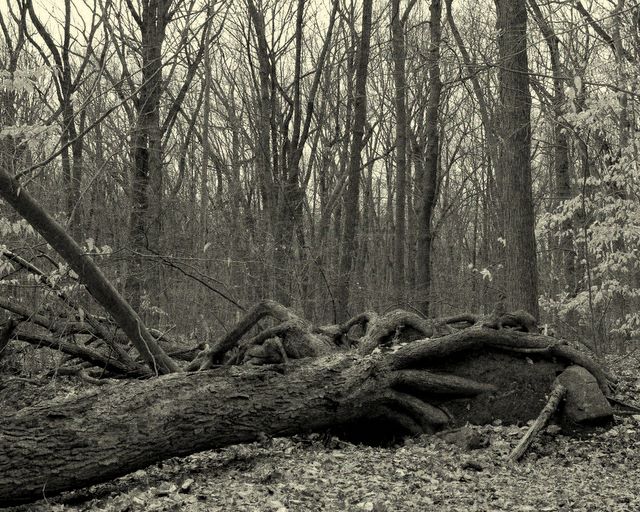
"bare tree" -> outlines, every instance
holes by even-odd
[[[81,186],[83,171],[83,152],[84,138],[78,135],[84,131],[86,114],[82,107],[77,111],[76,93],[85,79],[85,72],[92,56],[94,41],[108,11],[101,12],[95,0],[93,4],[90,24],[87,29],[87,47],[82,53],[72,33],[72,9],[71,0],[64,0],[64,18],[61,44],[57,44],[52,33],[41,21],[36,11],[32,0],[25,0],[30,19],[46,46],[48,54],[33,37],[29,37],[31,43],[38,49],[44,61],[53,71],[53,80],[61,112],[61,161],[66,191],[66,208],[67,220],[72,236],[77,239],[81,236],[82,226]],[[81,55],[81,59],[75,59],[74,55]],[[106,48],[106,43],[102,46]]]
[[[439,134],[440,130],[439,119],[440,96],[442,87],[440,72],[441,16],[441,0],[432,0],[430,7],[431,16],[430,20],[431,34],[429,50],[429,95],[425,119],[427,141],[425,150],[426,156],[422,178],[422,194],[417,225],[418,232],[417,269],[417,288],[419,295],[419,308],[426,316],[429,312],[429,296],[431,289],[431,260],[433,229],[432,224],[433,211],[437,198],[438,171],[440,162],[440,153]]]
[[[359,212],[360,182],[363,140],[367,109],[367,95],[366,90],[371,34],[372,0],[363,0],[362,25],[358,50],[354,96],[353,123],[351,131],[351,143],[349,157],[348,180],[345,198],[344,229],[343,228],[340,267],[341,282],[336,294],[337,309],[342,320],[348,315],[348,309],[352,267],[357,249],[356,238],[356,229],[358,224]]]

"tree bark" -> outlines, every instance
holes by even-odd
[[[367,355],[331,354],[318,359],[259,367],[225,367],[211,371],[171,375],[144,381],[113,384],[75,397],[32,405],[0,419],[0,506],[24,502],[111,479],[164,459],[254,440],[263,435],[283,436],[383,417],[392,420],[401,432],[416,434],[436,431],[451,423],[474,421],[467,411],[498,410],[513,421],[534,418],[545,403],[544,396],[563,364],[579,363],[594,374],[602,388],[609,382],[595,363],[549,337],[477,327],[435,340],[419,340],[391,351]],[[521,374],[535,368],[526,392],[512,393]],[[493,374],[488,373],[482,356],[495,357]],[[511,413],[513,403],[525,403],[515,418]],[[526,358],[564,361],[532,364]],[[443,402],[460,416],[456,417],[439,405]],[[510,361],[515,369],[500,378],[501,372],[508,371]]]
[[[351,405],[350,395],[355,394],[363,381],[366,371],[343,372],[354,358],[342,356],[323,364],[302,365],[282,376],[282,368],[264,367],[258,368],[228,367],[223,370],[180,375],[174,378],[104,386],[77,399],[30,407],[0,421],[0,437],[3,441],[0,457],[0,506],[32,500],[117,477],[165,458],[257,439],[261,431],[270,435],[288,435],[313,427],[320,428],[351,419],[359,408]],[[315,397],[309,391],[326,382],[326,388]]]
[[[498,133],[500,142],[498,171],[503,185],[502,200],[506,245],[506,290],[508,310],[523,309],[538,317],[538,285],[534,225],[535,221],[532,195],[531,172],[531,126],[530,122],[531,102],[529,87],[527,48],[527,19],[526,0],[495,0],[497,11],[498,44],[500,61],[499,85],[502,110]]]
[[[366,116],[366,108],[367,102],[366,87],[370,46],[372,15],[372,0],[363,0],[362,26],[356,70],[356,80],[354,94],[354,109],[348,172],[348,181],[344,204],[344,226],[342,240],[342,248],[339,269],[342,282],[340,284],[336,292],[336,300],[338,313],[341,321],[347,318],[350,293],[350,285],[353,262],[357,247],[356,236],[356,230],[358,222],[361,156]]]
[[[211,24],[209,23],[205,31],[205,39],[207,46],[204,55],[204,69],[202,83],[204,90],[202,132],[202,161],[200,175],[199,197],[200,202],[199,206],[200,234],[199,240],[201,245],[194,248],[200,250],[207,244],[208,233],[208,208],[209,204],[208,185],[208,180],[210,156],[211,150],[209,136],[209,129],[211,106],[211,83],[212,79],[211,60],[211,50],[209,46],[209,33]]]
[[[430,8],[431,16],[430,20],[431,34],[429,53],[429,81],[430,89],[425,119],[426,123],[426,157],[423,168],[422,185],[422,196],[418,219],[417,268],[418,309],[427,317],[429,313],[429,298],[431,286],[431,255],[433,238],[432,221],[433,212],[437,199],[437,185],[439,162],[439,110],[442,85],[440,74],[441,9],[441,0],[432,0]]]
[[[132,202],[130,215],[129,242],[132,253],[132,267],[128,272],[125,287],[126,295],[134,310],[140,311],[141,299],[145,292],[145,272],[142,254],[148,246],[157,247],[160,231],[160,218],[162,194],[162,134],[160,122],[160,99],[162,91],[162,49],[170,6],[172,0],[152,0],[143,4],[142,12],[138,15],[131,4],[130,7],[141,31],[141,54],[142,62],[141,83],[135,102],[137,118],[132,131],[130,147],[132,165],[131,194]]]
[[[393,68],[395,109],[396,121],[395,157],[396,171],[396,209],[394,249],[393,282],[397,302],[403,302],[405,293],[405,254],[406,194],[407,186],[406,182],[407,166],[407,118],[406,107],[405,42],[403,17],[400,11],[400,0],[392,0],[391,7],[391,37]]]

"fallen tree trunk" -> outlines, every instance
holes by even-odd
[[[370,374],[376,366],[375,361],[360,361],[354,356],[340,355],[306,364],[296,363],[290,368],[274,367],[227,367],[212,371],[173,375],[145,381],[113,384],[71,399],[54,401],[28,407],[0,420],[0,506],[29,501],[114,478],[162,459],[256,439],[261,432],[270,435],[286,435],[312,429],[320,429],[354,418],[363,407],[372,407],[379,398],[372,398],[360,405],[357,398],[361,395]]]
[[[537,416],[557,372],[579,360],[598,375],[605,387],[609,384],[595,363],[548,337],[476,327],[435,340],[418,340],[393,351],[383,351],[372,354],[335,353],[313,359],[260,367],[228,366],[209,371],[168,375],[150,380],[109,385],[77,397],[30,406],[0,420],[0,505],[29,501],[111,479],[163,459],[257,439],[262,435],[279,436],[338,427],[366,420],[365,429],[375,429],[371,421],[379,418],[392,422],[398,431],[413,435],[438,430],[446,426],[501,418],[507,421],[525,421]]]

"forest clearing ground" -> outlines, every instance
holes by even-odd
[[[66,494],[46,502],[14,507],[14,511],[301,511],[556,511],[640,511],[640,415],[616,418],[616,425],[608,430],[599,430],[581,439],[543,433],[520,464],[509,465],[505,462],[510,452],[526,431],[526,427],[494,425],[477,428],[491,439],[489,448],[467,451],[434,437],[423,436],[396,447],[380,448],[353,445],[319,435],[270,440],[172,459],[108,483]],[[622,396],[633,398],[640,390],[635,357],[615,369],[621,377]]]

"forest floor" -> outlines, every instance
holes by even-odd
[[[389,448],[356,446],[325,435],[298,436],[290,439],[275,439],[172,459],[107,483],[32,504],[9,509],[16,512],[31,511],[261,511],[378,511],[636,511],[640,510],[640,415],[618,417],[611,428],[597,430],[578,439],[555,433],[553,426],[540,436],[520,464],[506,463],[509,453],[526,432],[526,427],[494,425],[473,428],[491,440],[488,447],[469,451],[434,436],[423,436]],[[640,395],[640,374],[636,357],[630,356],[610,364],[620,381],[617,396],[628,400]]]

